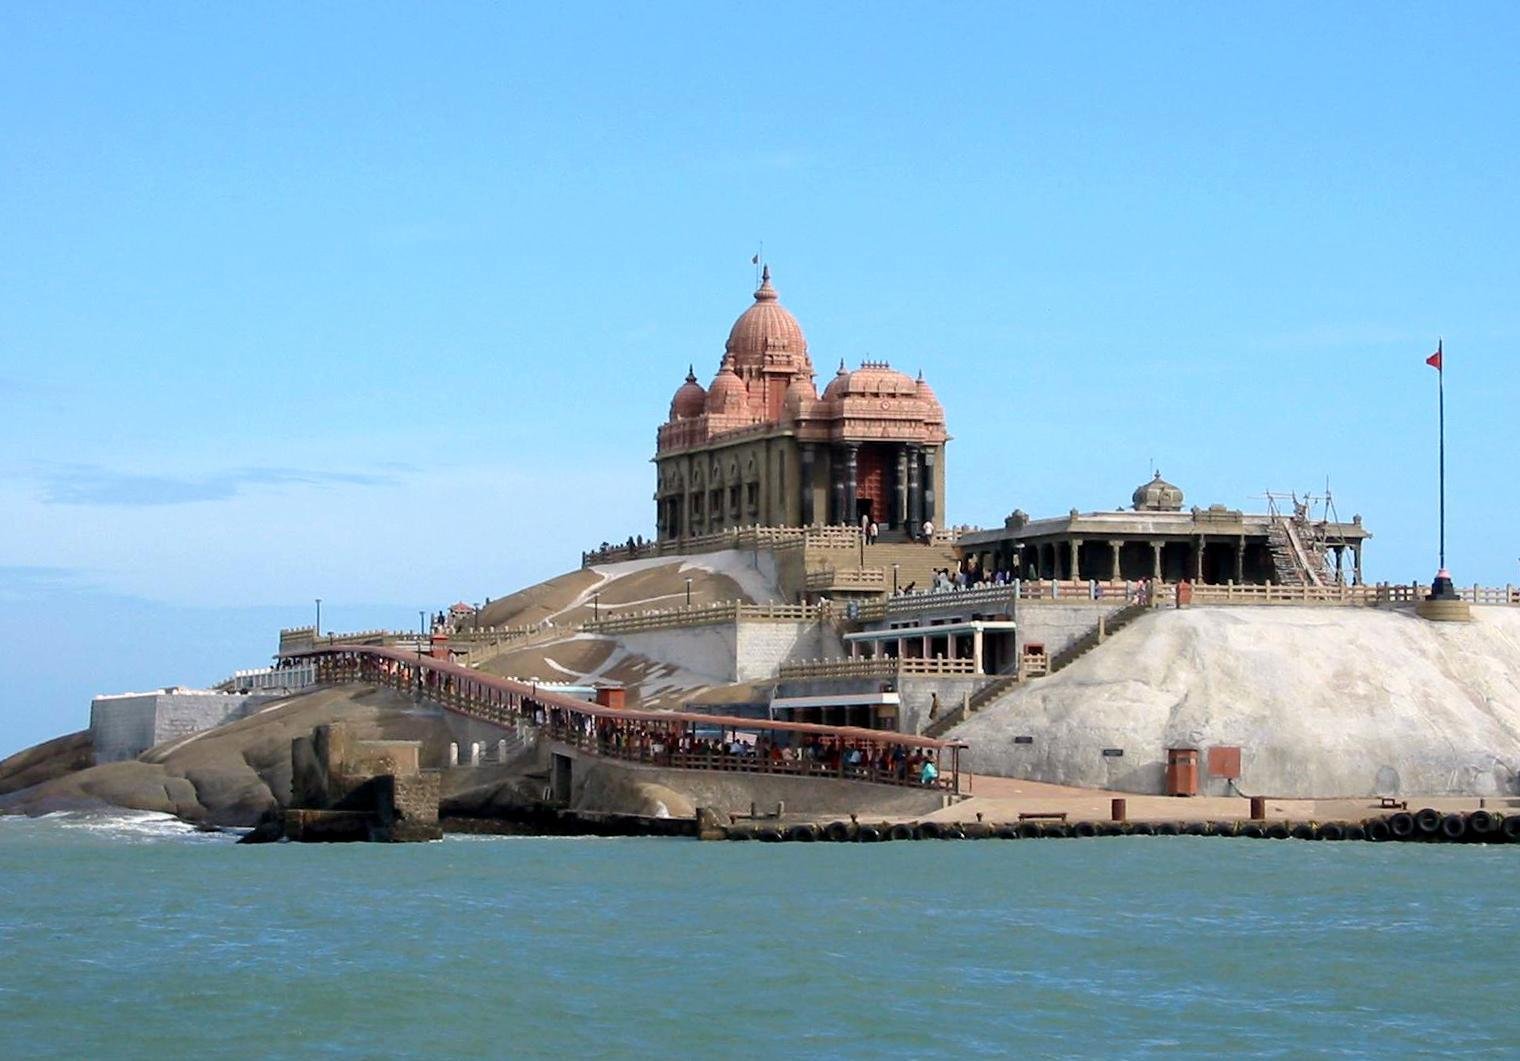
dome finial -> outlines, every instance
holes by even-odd
[[[763,266],[760,285],[753,295],[757,302],[772,302],[777,301],[778,295],[771,283],[771,275],[768,263]]]
[[[686,378],[686,382],[691,383],[697,383],[697,378],[694,372],[694,363],[689,363],[688,372]]]

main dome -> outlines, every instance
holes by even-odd
[[[1164,480],[1158,469],[1152,480],[1137,487],[1132,496],[1134,511],[1180,511],[1184,496],[1180,488]]]
[[[798,374],[811,374],[812,369],[805,336],[796,318],[779,303],[778,295],[771,283],[770,272],[767,265],[763,271],[761,285],[754,293],[754,303],[734,322],[724,350],[733,357],[735,369],[742,375],[745,369],[789,363]]]

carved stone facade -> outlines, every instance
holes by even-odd
[[[704,390],[691,369],[672,400],[668,419],[658,431],[656,493],[658,538],[680,540],[745,525],[802,526],[821,524],[857,524],[868,517],[888,536],[916,533],[926,521],[941,527],[945,508],[945,444],[949,441],[942,406],[921,375],[915,380],[882,362],[865,362],[852,372],[843,363],[820,397],[806,341],[799,323],[780,303],[766,267],[754,304],[734,322],[716,378]]]

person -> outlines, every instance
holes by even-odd
[[[868,544],[875,544],[878,538],[879,533],[879,529],[878,525],[875,521],[871,521],[868,526],[867,537]]]
[[[923,540],[925,544],[932,544],[934,530],[934,526],[932,520],[925,520],[922,525],[922,530]]]
[[[920,771],[920,783],[926,786],[932,785],[938,777],[938,772],[934,762],[932,752],[926,752]]]
[[[939,717],[940,713],[940,704],[937,691],[931,694],[931,700],[928,717],[930,722],[936,721]]]

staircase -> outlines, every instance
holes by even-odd
[[[1136,602],[1127,605],[1103,619],[1084,635],[1050,658],[1049,674],[1054,674],[1089,652],[1104,640],[1123,629],[1149,610],[1149,605]],[[1000,675],[980,689],[963,704],[944,714],[924,729],[923,736],[938,738],[962,721],[970,713],[974,713],[1011,691],[1020,681],[1019,674]]]
[[[1307,524],[1278,515],[1271,520],[1268,526],[1268,545],[1277,579],[1283,585],[1322,586],[1332,584],[1335,580],[1329,573],[1329,564],[1322,543],[1310,536],[1307,542],[1301,531],[1309,529]]]

